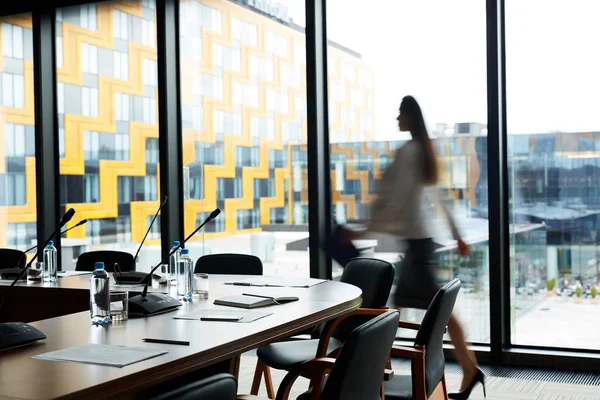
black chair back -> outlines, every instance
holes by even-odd
[[[0,269],[20,268],[22,269],[26,264],[26,258],[24,252],[16,249],[4,248],[0,248]]]
[[[426,353],[425,358],[425,368],[427,392],[428,396],[431,395],[441,380],[444,373],[445,361],[443,350],[443,340],[444,332],[453,310],[461,285],[460,279],[454,279],[441,288],[434,297],[429,306],[423,319],[415,340],[415,345],[425,346]]]
[[[338,399],[349,400],[380,400],[382,383],[386,364],[398,327],[400,313],[394,310],[386,312],[372,319],[355,329],[347,338],[337,358],[334,366],[325,384],[320,398],[334,400]]]
[[[135,264],[133,256],[129,253],[120,251],[103,251],[94,251],[81,254],[78,259],[76,265],[76,271],[93,271],[95,262],[104,262],[106,272],[114,272],[114,264],[118,262],[121,272],[135,271]]]
[[[344,270],[340,280],[342,282],[354,285],[362,290],[362,301],[361,308],[380,308],[386,305],[391,289],[394,277],[395,269],[391,263],[379,259],[369,258],[356,258],[349,261]],[[338,339],[343,340],[356,328],[372,318],[370,316],[352,316],[343,321],[336,329],[332,336]]]
[[[235,275],[263,275],[263,266],[261,261],[257,256],[242,254],[224,253],[222,254],[218,254],[204,255],[197,260],[194,273],[222,274]]]
[[[192,383],[152,398],[152,400],[169,400],[173,399],[184,400],[194,400],[198,399],[205,400],[235,400],[237,393],[237,384],[236,380],[232,375],[221,373]]]

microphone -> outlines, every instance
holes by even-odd
[[[60,233],[61,236],[66,233],[75,228],[85,224],[88,222],[87,219],[83,219],[75,225],[69,228],[68,228],[61,232]],[[37,244],[22,252],[24,253],[24,254],[36,248],[37,248]],[[17,264],[21,261],[19,259],[19,261]]]
[[[203,223],[199,226],[176,247],[171,250],[165,259],[158,263],[142,281],[144,285],[142,293],[129,299],[129,312],[133,315],[137,315],[148,316],[173,310],[182,305],[179,301],[166,294],[158,293],[147,294],[149,285],[153,274],[159,266],[167,262],[172,254],[178,250],[193,236],[208,223],[217,217],[222,211],[217,208],[207,217]]]
[[[17,261],[16,266],[17,267],[4,269],[0,269],[0,278],[6,278],[10,279],[15,276],[19,275],[22,270],[19,267],[21,260],[27,255],[25,254],[39,246],[37,244],[25,250]],[[75,225],[59,233],[62,235],[73,229],[86,223],[87,223],[87,218],[79,222]]]
[[[45,339],[46,337],[43,333],[27,324],[19,323],[0,323],[0,328],[5,327],[15,329],[17,332],[11,335],[0,335],[0,349],[3,349],[17,346],[33,342],[41,339]],[[69,222],[75,213],[75,209],[71,208],[63,215],[58,226],[47,239],[43,245],[44,249],[61,228]],[[0,300],[0,311],[11,289],[26,272],[33,262],[37,259],[39,252],[37,252],[22,270],[20,275],[15,279],[3,294]]]
[[[134,263],[137,262],[137,258],[140,251],[146,239],[146,238],[150,231],[158,215],[167,201],[167,196],[164,196],[161,203],[152,220],[151,223],[148,228],[135,254],[134,259]]]

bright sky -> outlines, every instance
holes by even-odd
[[[413,94],[420,103],[429,126],[433,128],[436,123],[487,122],[485,0],[372,0],[368,2],[356,0],[328,0],[327,28],[329,38],[362,54],[364,60],[373,67],[375,78],[375,118],[378,140],[399,138],[395,118],[402,95]],[[600,42],[600,30],[597,22],[600,18],[600,0],[506,0],[507,96],[509,133],[538,133],[558,131],[600,131],[600,53],[597,49]],[[304,25],[304,0],[288,0],[290,15],[296,23]]]

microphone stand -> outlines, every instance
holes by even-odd
[[[134,267],[137,260],[137,258],[140,251],[158,215],[167,201],[167,196],[164,196],[162,202],[159,207],[154,216],[144,236],[144,237],[139,246],[134,257]]]
[[[178,250],[183,247],[184,244],[192,237],[202,228],[208,223],[214,219],[220,212],[219,208],[219,212],[217,212],[214,216],[215,212],[211,213],[211,215],[199,226],[187,237],[176,247],[171,250],[165,259],[161,260],[161,262],[156,265],[150,272],[145,279],[145,286],[141,296],[146,296],[148,288],[148,285],[151,279],[152,275],[156,270],[159,266],[167,262],[172,254],[173,254]]]
[[[215,209],[206,220],[176,247],[171,250],[166,258],[156,265],[142,281],[144,287],[141,294],[136,296],[130,297],[128,302],[130,315],[148,316],[175,310],[176,308],[181,306],[181,302],[165,293],[154,293],[150,296],[147,296],[149,284],[152,278],[153,274],[160,265],[168,261],[169,257],[175,253],[180,248],[196,233],[209,222],[215,218],[221,213],[220,209]]]
[[[21,271],[21,272],[17,278],[13,280],[13,281],[6,291],[4,292],[0,301],[0,311],[2,308],[2,306],[8,294],[12,288],[24,275],[34,261],[38,258],[39,252],[37,252],[34,256]],[[73,216],[75,212],[71,207],[65,214],[62,218],[58,226],[52,234],[48,237],[43,246],[44,249],[52,239],[61,228],[68,223]]]
[[[87,224],[87,219],[84,219],[79,222],[75,225],[61,232],[60,233],[61,236],[66,233],[75,228],[85,224],[86,222]],[[37,244],[24,251],[22,255],[19,258],[17,262],[17,267],[18,269],[22,258],[30,251],[38,247],[38,245]]]

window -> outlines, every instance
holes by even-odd
[[[86,29],[96,31],[96,4],[88,4],[80,6],[80,12],[81,26]]]
[[[23,14],[16,18],[0,18],[0,42],[2,47],[0,63],[0,86],[2,87],[0,95],[0,164],[0,233],[0,246],[22,250],[29,248],[37,240],[36,225],[36,208],[35,161],[34,119],[33,111],[24,118],[23,110],[15,112],[15,108],[25,109],[25,98],[33,101],[34,95],[33,85],[25,86],[25,79],[33,83],[33,68],[27,68],[33,57],[33,48],[28,40],[31,36],[31,14]]]
[[[145,46],[155,47],[156,44],[155,39],[155,34],[156,30],[154,21],[149,21],[144,19],[142,22],[142,44],[147,45]]]
[[[374,171],[375,161],[381,160],[380,169],[384,170],[394,156],[393,151],[404,144],[410,137],[408,133],[401,133],[395,120],[402,96],[414,95],[423,111],[428,132],[433,133],[438,122],[453,126],[458,123],[475,122],[485,125],[487,121],[486,93],[486,8],[483,2],[448,2],[444,0],[424,0],[416,2],[381,1],[376,5],[381,12],[371,22],[364,19],[364,8],[341,0],[327,0],[327,7],[329,88],[332,195],[331,213],[337,221],[364,220],[368,218],[380,178]],[[464,326],[469,341],[486,343],[490,340],[489,310],[488,243],[484,238],[488,237],[487,198],[475,194],[478,187],[487,182],[487,175],[482,174],[480,160],[487,155],[477,144],[486,137],[465,136],[434,140],[441,175],[438,185],[465,240],[472,243],[473,255],[470,259],[461,259],[458,255],[447,224],[439,207],[428,210],[426,214],[434,241],[442,246],[435,254],[437,280],[444,283],[457,276],[464,283],[455,309]],[[370,233],[368,239],[377,241],[376,257],[396,262],[403,251],[393,240],[389,242],[381,235]],[[410,46],[404,46],[402,52],[391,56],[386,46],[373,46],[373,43],[386,43],[393,38],[413,38]],[[431,67],[458,54],[468,55],[468,62],[444,63],[442,70]],[[421,311],[405,309],[403,318],[419,321],[423,315]],[[466,142],[459,155],[453,156],[448,149],[459,140]],[[358,179],[350,173],[349,165],[359,170],[368,179]],[[298,201],[292,208],[299,217],[304,211]],[[334,277],[341,275],[342,269],[334,262]],[[304,173],[301,169],[292,178],[292,186]],[[352,20],[364,21],[359,31]],[[412,332],[401,330],[401,336],[409,336]]]
[[[63,52],[63,41],[61,36],[57,36],[59,37],[56,37],[56,64],[57,68],[62,68],[63,66],[63,57],[64,59]]]
[[[154,203],[158,197],[158,148],[148,136],[158,132],[157,101],[149,91],[123,93],[128,87],[151,86],[156,87],[156,47],[155,0],[120,0],[94,4],[79,5],[57,10],[56,40],[62,42],[62,53],[78,55],[71,61],[83,72],[80,81],[61,72],[57,74],[57,106],[59,114],[59,152],[62,158],[61,163],[69,164],[76,161],[77,152],[83,150],[84,166],[80,171],[68,171],[68,175],[61,171],[60,187],[61,193],[61,206],[72,205],[80,216],[89,220],[85,229],[85,238],[91,241],[90,251],[106,248],[118,250],[136,248],[143,238],[144,229],[147,215],[154,215]],[[97,31],[107,28],[111,46],[102,46],[86,42],[86,35],[63,28],[63,24],[78,24],[78,17],[83,28]],[[140,253],[138,269],[147,273],[161,244],[154,242],[145,244]],[[104,77],[114,78],[108,92],[98,85]],[[145,150],[148,141],[152,143],[149,153],[151,165],[146,164]],[[110,21],[113,27],[101,27],[98,21]],[[85,203],[93,203],[94,212],[90,214]],[[71,153],[67,152],[74,144],[82,147]],[[160,239],[160,230],[153,232],[153,239]],[[143,56],[138,52],[140,45],[144,45]],[[97,220],[98,215],[107,216]],[[67,123],[76,120],[80,123]]]
[[[115,120],[120,121],[129,121],[130,96],[126,94],[116,92],[115,95],[115,103],[114,107],[115,115]]]
[[[286,124],[298,123],[301,131],[306,108],[306,97],[301,80],[305,73],[304,50],[292,56],[292,49],[305,47],[304,33],[285,24],[275,27],[278,22],[250,8],[236,7],[236,13],[232,12],[228,1],[220,0],[211,2],[209,7],[199,0],[181,0],[180,5],[180,59],[182,118],[185,127],[193,131],[186,134],[183,144],[190,175],[194,169],[201,171],[194,175],[207,174],[201,178],[205,190],[196,191],[190,200],[184,200],[185,215],[184,230],[188,235],[211,211],[204,204],[214,204],[230,215],[236,215],[232,221],[217,218],[206,227],[206,235],[191,239],[200,241],[214,253],[230,251],[221,238],[239,236],[239,243],[245,243],[237,251],[261,256],[266,274],[309,276],[308,251],[277,250],[270,256],[269,246],[276,242],[281,249],[295,240],[284,233],[287,227],[265,233],[257,246],[249,246],[255,241],[253,229],[261,229],[267,224],[271,224],[271,215],[280,216],[280,210],[292,210],[295,202],[302,202],[306,210],[307,181],[300,181],[300,191],[297,197],[287,190],[281,176],[290,173],[287,161],[280,164],[281,172],[269,169],[257,175],[251,168],[271,164],[271,153],[264,155],[261,141],[269,140],[285,156],[292,151],[292,144],[281,139],[282,121],[274,112],[286,113]],[[206,43],[196,40],[199,32],[220,32],[230,26],[231,44],[214,41],[208,50],[211,57],[206,69],[198,67],[198,56]],[[300,225],[292,229],[306,230],[304,218],[295,219],[285,212],[285,218],[277,218],[278,224]],[[231,174],[215,177],[208,173],[213,165],[221,165]],[[234,146],[224,146],[227,135],[239,135]],[[303,14],[305,2],[293,0],[293,6]],[[249,72],[249,80],[227,71],[239,71],[244,75]],[[289,94],[296,93],[293,109],[288,110],[291,101]],[[279,74],[281,65],[285,65],[283,74],[275,83],[274,76]],[[257,51],[252,51],[242,58],[249,46],[255,47]],[[256,115],[253,110],[266,109],[267,113]],[[249,111],[250,123],[241,123]],[[246,188],[261,188],[253,194]],[[270,202],[260,202],[265,197],[271,198]],[[227,201],[234,198],[245,200],[237,202]],[[266,94],[264,82],[269,81]],[[280,63],[274,61],[288,57]],[[251,138],[246,143],[243,138]]]
[[[143,67],[144,81],[144,85],[151,86],[157,86],[157,62],[153,60],[143,59]]]
[[[8,73],[2,73],[2,83],[3,95],[2,99],[3,101],[2,105],[7,107],[22,108],[24,107],[24,89],[25,91],[24,83],[24,79],[23,75],[14,74]]]
[[[124,40],[128,40],[129,34],[128,36],[129,28],[128,30],[129,24],[129,14],[116,10],[114,10],[113,15],[113,37]]]
[[[127,53],[116,51],[114,53],[114,78],[122,80],[128,80],[128,60]],[[146,59],[143,60],[146,61]]]
[[[150,124],[157,124],[156,107],[156,99],[144,97],[143,100],[143,122]]]
[[[81,103],[82,115],[85,116],[97,118],[98,116],[98,89],[94,88],[82,87],[81,90]]]
[[[97,46],[86,44],[88,43],[81,43],[81,60],[82,72],[87,73],[94,74],[98,74],[98,63],[97,52],[98,50]]]
[[[592,289],[597,290],[599,282],[598,187],[600,159],[594,144],[598,139],[588,132],[597,132],[600,126],[596,111],[600,105],[597,94],[600,88],[596,56],[585,49],[597,46],[598,38],[592,24],[600,13],[597,2],[548,2],[533,0],[525,2],[507,0],[505,4],[506,20],[506,93],[508,144],[508,164],[510,232],[511,343],[519,345],[600,350],[600,342],[596,333]],[[559,99],[569,98],[569,106],[565,107]],[[556,330],[555,321],[560,321],[561,331]],[[536,17],[542,8],[543,18]]]
[[[100,202],[99,187],[99,182],[97,174],[85,174],[83,178],[84,186],[84,202],[89,203]]]
[[[24,35],[22,27],[2,22],[2,52],[4,57],[9,57],[19,59],[23,59],[24,44],[23,43],[23,35]]]

